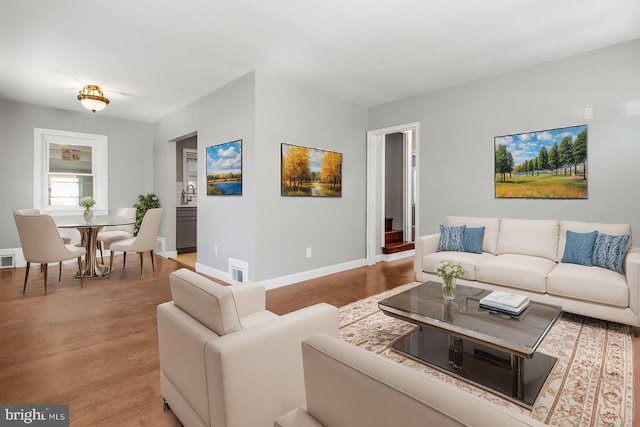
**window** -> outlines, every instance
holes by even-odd
[[[35,128],[34,136],[34,207],[46,212],[74,212],[82,210],[78,203],[81,198],[89,196],[96,200],[95,209],[106,211],[108,207],[108,140],[107,136]]]

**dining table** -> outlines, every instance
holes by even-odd
[[[101,228],[112,226],[130,225],[135,223],[135,219],[126,217],[105,215],[97,215],[92,218],[87,220],[81,215],[62,215],[52,217],[58,228],[75,228],[79,231],[81,238],[80,244],[85,248],[86,254],[82,264],[82,268],[76,273],[76,277],[91,278],[96,278],[107,277],[109,273],[110,267],[97,262],[97,236]]]

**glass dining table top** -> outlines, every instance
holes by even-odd
[[[82,215],[63,215],[61,216],[53,216],[54,221],[59,228],[95,227],[126,225],[135,223],[135,219],[125,217],[105,215],[97,215],[87,222]]]

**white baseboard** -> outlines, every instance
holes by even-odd
[[[412,250],[404,251],[392,254],[383,254],[381,257],[381,261],[386,262],[388,262],[416,256],[415,255],[415,249]]]
[[[329,266],[281,277],[265,280],[260,280],[259,282],[264,285],[266,289],[273,289],[311,279],[360,267],[367,265],[366,258],[345,263]]]
[[[217,279],[221,280],[227,283],[235,283],[229,273],[210,267],[200,263],[195,263],[195,269],[196,271]]]

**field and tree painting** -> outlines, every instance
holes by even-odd
[[[495,157],[495,198],[502,198],[583,199],[587,199],[587,125],[576,126],[514,135],[501,136],[494,139]]]
[[[281,144],[281,196],[341,197],[342,165],[342,154],[340,153],[286,144]]]
[[[206,153],[207,189],[207,195],[242,195],[242,140],[235,141],[213,146],[207,148]]]

